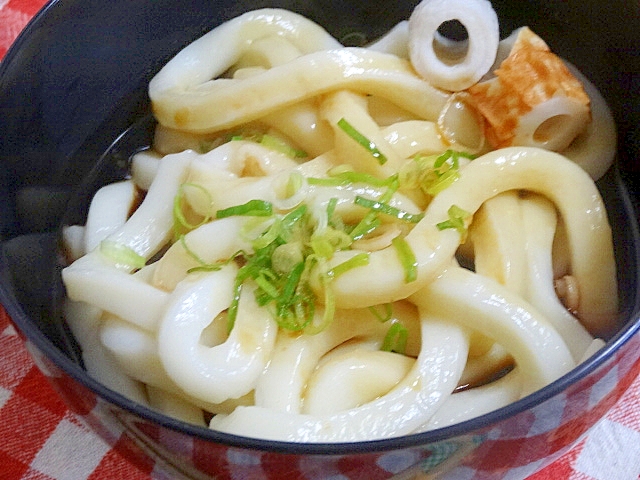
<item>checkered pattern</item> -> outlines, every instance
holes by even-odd
[[[89,430],[66,407],[34,364],[22,341],[0,307],[0,476],[6,480],[82,480],[86,479],[115,480],[169,480],[171,476],[163,472],[149,460],[141,460],[136,467],[120,452],[132,451],[128,437],[115,437],[108,443]],[[614,367],[604,372],[581,401],[600,406],[591,413],[598,416],[612,406],[604,418],[568,452],[556,452],[560,457],[547,466],[541,461],[533,464],[524,462],[522,467],[506,471],[503,478],[514,480],[640,480],[640,379],[637,375],[637,368],[622,374]],[[251,464],[261,465],[262,479],[288,479],[285,465],[268,454],[250,453],[230,449],[221,457],[223,461],[211,466],[242,480],[249,478],[244,469]],[[4,55],[19,33],[43,4],[45,0],[0,0],[0,59]],[[349,469],[348,460],[336,457],[327,459],[320,472],[317,464],[307,466],[303,460],[296,466],[307,479],[326,479],[355,480],[342,474]],[[363,472],[358,478],[373,480],[383,472],[400,471],[418,461],[416,452],[382,454],[375,463],[380,472]],[[522,429],[527,442],[547,442],[551,454],[554,440],[546,435],[561,419],[534,417]],[[622,398],[598,398],[599,392],[610,392],[610,383],[621,379],[631,385]],[[463,468],[456,471],[456,480],[483,480],[478,470]],[[580,423],[588,420],[576,414],[563,434],[568,435],[580,431]],[[423,462],[425,468],[446,458],[451,452],[435,452]],[[558,415],[573,416],[572,407],[580,408],[585,405],[558,405]],[[203,463],[219,461],[204,453],[201,459]],[[194,443],[191,454],[198,458],[198,443]],[[488,454],[484,461],[500,461]]]
[[[135,466],[119,452],[128,451],[128,437],[114,437],[109,444],[86,428],[65,406],[38,369],[4,311],[0,310],[0,470],[5,480],[81,480],[88,479],[167,480],[172,477],[146,459]],[[573,416],[568,429],[588,420],[574,413],[584,406],[580,402],[601,405],[591,414],[600,416],[610,405],[614,405],[602,420],[570,450],[547,466],[541,461],[532,464],[524,461],[522,467],[505,471],[504,478],[515,480],[636,480],[640,479],[640,380],[637,363],[625,372],[619,372],[619,366],[614,366],[603,372],[595,381],[587,396],[574,405],[558,405],[558,415]],[[220,455],[211,455],[211,450],[200,455],[197,441],[186,454],[199,458],[205,469],[230,474],[232,478],[269,480],[288,478],[282,469],[297,463],[294,459],[288,465],[275,455],[243,452],[231,449]],[[400,471],[420,460],[415,452],[394,452],[381,455],[361,479],[387,478],[388,472]],[[561,418],[538,418],[534,415],[520,426],[523,431],[511,433],[532,442],[546,442],[552,454],[553,440],[549,434],[558,435],[554,428]],[[350,469],[348,459],[329,456],[319,470],[318,464],[308,465],[302,460],[296,467],[308,479],[334,478],[344,480],[355,480],[342,474]],[[462,467],[455,472],[455,480],[483,480],[483,474],[475,469]],[[607,385],[616,381],[632,384],[618,401]],[[432,456],[422,461],[425,468],[453,452],[433,452]],[[247,476],[251,465],[259,465],[263,474]],[[484,463],[499,462],[500,458],[485,453]],[[612,397],[600,398],[598,385]],[[158,438],[168,432],[147,432]],[[487,448],[500,448],[487,440]],[[488,432],[489,441],[494,433]],[[524,442],[522,452],[527,450]],[[170,444],[172,439],[163,439]]]

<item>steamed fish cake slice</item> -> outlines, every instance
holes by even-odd
[[[584,130],[591,119],[590,101],[580,81],[574,77],[560,57],[551,52],[546,43],[527,27],[522,27],[501,43],[503,48],[513,42],[513,46],[506,57],[494,72],[494,77],[468,88],[472,103],[487,120],[486,135],[491,144],[496,148],[514,145],[534,146],[562,152]]]

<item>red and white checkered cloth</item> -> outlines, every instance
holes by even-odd
[[[115,449],[85,427],[65,406],[35,365],[4,311],[0,307],[0,477],[5,480],[147,480],[159,478],[150,462],[142,466],[134,466]],[[531,480],[640,480],[640,377],[638,377],[627,392],[605,417],[584,438],[559,460],[529,478]],[[0,60],[4,55],[22,29],[44,4],[46,0],[0,0]]]

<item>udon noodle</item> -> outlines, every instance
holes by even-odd
[[[497,19],[488,1],[423,1],[408,21],[399,23],[387,36],[365,47],[344,47],[318,25],[292,12],[274,9],[254,10],[224,23],[180,51],[150,82],[149,93],[157,123],[153,147],[132,157],[130,178],[103,187],[93,196],[85,226],[67,226],[63,232],[71,262],[62,272],[67,294],[66,317],[82,349],[86,369],[107,386],[143,404],[185,421],[235,434],[295,442],[349,442],[399,436],[452,424],[505,406],[557,380],[598,349],[615,321],[618,296],[611,233],[603,203],[594,182],[610,165],[616,136],[606,105],[595,89],[527,27],[499,42]],[[438,33],[441,23],[457,19],[465,26],[469,38],[455,42]]]

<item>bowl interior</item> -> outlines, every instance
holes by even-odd
[[[214,26],[249,9],[265,6],[294,9],[324,26],[338,39],[361,37],[372,41],[401,20],[408,18],[417,1],[362,2],[357,0],[296,2],[291,0],[271,2],[187,0],[176,9],[174,0],[150,2],[73,0],[52,2],[25,31],[0,67],[0,155],[4,166],[0,171],[0,200],[4,206],[0,215],[0,237],[3,241],[0,299],[20,328],[65,370],[116,403],[122,399],[83,376],[78,348],[58,310],[64,291],[60,280],[59,229],[62,224],[82,223],[90,197],[101,185],[125,176],[129,154],[150,143],[152,130],[146,87],[150,78],[179,49]],[[640,71],[633,17],[633,2],[563,1],[497,1],[492,2],[500,18],[503,37],[521,25],[528,25],[550,44],[551,48],[575,64],[599,88],[611,106],[619,128],[620,146],[616,161],[620,170],[612,169],[598,184],[605,199],[615,235],[616,256],[619,269],[621,312],[616,335],[610,339],[610,346],[640,327],[638,269],[640,243],[634,207],[638,194],[637,161],[640,151]],[[611,348],[592,359],[594,365],[612,352]],[[540,399],[553,394],[553,390],[540,393]],[[137,413],[154,416],[143,408]],[[583,370],[569,375],[584,375]]]

